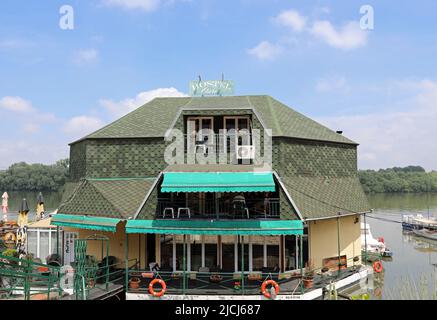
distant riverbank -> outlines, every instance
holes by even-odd
[[[421,166],[409,166],[404,168],[396,167],[387,169],[373,170],[359,170],[358,174],[362,185],[365,192],[369,194],[386,193],[424,193],[428,192],[437,193],[437,171],[426,172]]]

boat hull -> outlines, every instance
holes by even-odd
[[[437,231],[433,230],[429,230],[425,228],[418,230],[412,230],[415,235],[429,239],[433,240],[437,240]]]

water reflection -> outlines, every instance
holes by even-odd
[[[403,214],[421,214],[425,217],[432,216],[437,216],[437,194],[380,194],[369,196],[369,202],[374,209],[373,218],[368,217],[367,221],[370,225],[373,234],[384,237],[386,245],[394,252],[392,260],[382,260],[384,269],[382,273],[373,275],[365,289],[361,288],[358,290],[370,292],[371,299],[420,299],[425,296],[432,297],[431,293],[437,289],[435,280],[437,264],[437,241],[419,237],[411,233],[403,232],[400,222]],[[381,220],[376,218],[382,218],[387,220]],[[429,294],[423,294],[426,290]]]

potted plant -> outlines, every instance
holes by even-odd
[[[137,277],[134,277],[129,280],[129,287],[132,289],[138,289],[140,285],[141,279]]]
[[[304,287],[308,289],[313,287],[314,278],[315,272],[315,268],[313,263],[312,260],[309,260],[306,264],[303,279]]]

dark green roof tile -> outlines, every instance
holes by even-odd
[[[146,178],[144,179],[93,179],[83,180],[70,197],[59,206],[58,213],[96,216],[124,219],[132,218],[142,203],[146,195],[153,184],[156,178]]]
[[[337,216],[339,212],[343,214],[361,213],[370,211],[370,206],[360,183],[358,177],[344,177],[336,178],[316,177],[296,176],[282,177],[282,179],[291,197],[300,211],[304,219],[313,219]]]
[[[85,137],[86,138],[136,138],[163,137],[166,131],[171,128],[182,108],[201,110],[218,109],[222,110],[243,109],[253,109],[264,125],[273,131],[273,136],[283,136],[304,139],[327,141],[351,144],[356,143],[294,110],[269,96],[226,96],[224,97],[180,97],[156,98],[121,118]]]

